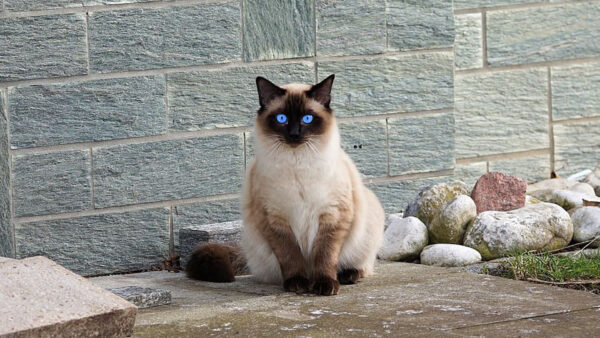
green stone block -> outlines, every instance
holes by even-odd
[[[92,12],[89,16],[89,33],[90,67],[93,72],[108,72],[210,64],[238,61],[241,59],[241,30],[239,1],[223,3],[203,3],[192,6],[175,6],[151,9],[131,9],[112,11]]]
[[[513,175],[522,178],[528,182],[531,183],[550,178],[550,155],[547,154],[528,157],[489,161],[489,171],[498,171],[507,174]]]
[[[375,54],[383,52],[386,48],[386,33],[385,0],[316,0],[317,30],[317,55],[322,56],[352,55],[365,54]]]
[[[236,67],[214,70],[206,70],[189,73],[176,73],[168,75],[169,129],[174,130],[189,131],[207,128],[219,128],[251,125],[259,107],[255,78],[259,76],[265,77],[279,85],[295,82],[314,84],[315,74],[314,64],[309,62],[287,64],[243,67]]]
[[[49,9],[54,9],[76,7],[83,7],[83,0],[54,0],[50,1],[30,0],[4,0],[4,6],[7,11],[33,11]],[[1,8],[1,2],[0,5]]]
[[[387,133],[385,120],[377,120],[379,121],[341,123],[339,126],[341,137],[341,144],[342,148],[352,159],[361,173],[368,177],[377,177],[386,176],[387,172],[387,142],[386,137]]]
[[[13,172],[13,194],[14,212],[17,217],[49,214],[78,211],[92,208],[91,193],[90,162],[90,152],[86,150],[64,152],[34,155],[19,155],[13,156],[12,168]]]
[[[65,219],[24,223],[16,223],[15,228],[15,234],[17,245],[17,257],[21,258],[40,255],[45,256],[76,273],[88,276],[94,275],[145,270],[149,270],[153,266],[160,267],[163,260],[169,256],[169,222],[170,214],[169,209],[162,208],[144,210],[121,213],[113,213]]]
[[[508,65],[600,56],[600,25],[598,21],[600,14],[600,2],[582,2],[535,8],[500,11],[492,11],[487,14],[487,52],[489,64],[493,66]]]
[[[416,197],[419,191],[426,187],[434,184],[450,182],[452,178],[451,176],[440,176],[442,177],[425,178],[409,180],[374,183],[367,185],[378,197],[384,207],[386,214],[397,213],[403,212],[408,204],[410,202]]]
[[[473,188],[478,179],[487,172],[487,162],[475,162],[477,163],[463,164],[457,164],[454,171],[454,178],[463,182],[467,184],[469,191]]]
[[[388,119],[390,156],[390,175],[395,175],[451,169],[454,167],[454,118],[452,113],[447,114],[396,118]]]
[[[71,14],[10,18],[0,18],[0,78],[0,82],[14,81],[41,78],[48,78],[65,76],[82,75],[87,73],[86,29],[85,14],[81,13]]]
[[[386,15],[387,21],[388,47],[393,50],[406,50],[428,48],[433,48],[452,47],[454,40],[454,32],[452,0],[387,0],[387,6]]]
[[[396,112],[406,112],[450,108],[454,106],[453,83],[453,54],[449,52],[404,55],[318,62],[319,79],[335,72],[336,76],[332,93],[332,106],[336,115],[341,117],[354,116],[375,115]]]
[[[10,104],[9,108],[11,125],[11,143],[14,148],[46,146],[77,142],[95,141],[154,135],[166,132],[165,80],[163,76],[150,76],[119,79],[111,79],[65,84],[39,85],[13,88],[9,90]]]
[[[594,121],[585,121],[585,122],[562,124],[555,124],[553,128],[554,134],[555,171],[561,176],[567,176],[586,169],[592,169],[600,164],[600,122]]]
[[[0,89],[0,257],[14,257],[13,229],[11,224],[10,203],[10,190],[9,183],[10,179],[9,156],[9,151],[7,115],[4,108],[5,106],[4,92]]]
[[[455,88],[456,152],[457,158],[462,158],[545,148],[549,147],[548,124],[547,70],[543,69],[528,69],[488,73],[468,74],[461,74],[456,76]]]
[[[244,59],[247,61],[279,59],[313,56],[315,47],[314,42],[314,0],[288,0],[284,1],[262,0],[243,0],[244,40],[243,38]]]
[[[577,65],[552,67],[551,78],[552,76],[552,108],[553,120],[559,120],[592,116],[600,116],[600,63],[595,62]]]
[[[463,70],[461,69],[481,68],[483,65],[483,61],[482,24],[482,18],[480,13],[473,14],[455,15],[455,43],[454,47],[455,57],[455,63],[456,69]]]

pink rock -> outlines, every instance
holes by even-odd
[[[497,172],[490,172],[480,177],[472,191],[471,196],[475,203],[477,208],[477,213],[493,210],[496,211],[509,211],[523,207],[525,204],[527,184],[526,181],[518,177]]]

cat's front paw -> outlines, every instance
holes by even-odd
[[[309,280],[303,276],[294,276],[290,278],[289,278],[284,281],[284,287],[285,291],[292,292],[299,294],[305,293],[309,291]]]
[[[324,296],[336,295],[338,294],[340,285],[338,281],[334,279],[327,277],[320,277],[314,280],[313,280],[311,284],[311,288],[312,292],[318,295],[326,295]]]

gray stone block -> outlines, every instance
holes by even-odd
[[[515,4],[528,3],[542,2],[545,0],[453,0],[454,10],[461,9],[491,7],[507,5]]]
[[[452,0],[388,0],[386,13],[387,23],[388,47],[393,50],[406,50],[426,48],[452,47],[454,40],[454,33]]]
[[[154,9],[134,9],[89,13],[89,24],[90,69],[94,72],[104,72],[147,69],[219,63],[237,61],[241,59],[240,14],[239,2],[235,1],[226,3],[204,3],[193,6],[176,6]]]
[[[554,120],[558,120],[591,116],[600,116],[600,63],[596,62],[577,65],[552,67],[551,78],[552,76],[552,112]]]
[[[245,146],[245,164],[246,168],[248,168],[252,159],[253,159],[255,155],[254,134],[253,132],[245,132],[244,134]]]
[[[107,288],[108,291],[134,304],[140,309],[163,305],[167,305],[171,303],[171,292],[167,290],[135,286],[125,286],[121,287]]]
[[[400,213],[404,211],[409,202],[413,200],[420,190],[427,186],[439,183],[451,182],[452,178],[451,176],[439,176],[441,177],[426,178],[398,181],[393,181],[374,183],[367,185],[377,195],[385,210],[386,214],[395,213]]]
[[[92,208],[92,203],[91,199],[90,154],[88,150],[63,152],[35,155],[17,155],[13,157],[13,194],[14,212],[16,217],[78,211]]]
[[[444,170],[454,168],[454,118],[452,113],[445,114],[388,119],[390,164],[390,175],[399,175],[411,173]]]
[[[379,120],[377,121],[340,123],[339,127],[341,136],[341,142],[342,148],[353,160],[362,175],[369,177],[377,177],[386,176],[387,172],[387,156],[388,158],[386,120]]]
[[[24,223],[16,223],[15,232],[17,247],[17,257],[21,258],[31,256],[42,255],[50,258],[69,269],[79,274],[90,275],[146,270],[153,266],[159,266],[169,254],[169,226],[170,210],[166,208],[159,208],[130,212],[105,214],[64,219]]]
[[[553,126],[554,134],[555,171],[562,176],[567,176],[586,169],[592,169],[600,164],[600,122],[592,121],[583,122],[568,124],[556,124]]]
[[[457,164],[454,171],[454,178],[461,181],[466,183],[470,191],[473,188],[477,180],[483,175],[487,172],[487,162],[475,162],[477,163],[463,164]]]
[[[4,6],[7,11],[34,11],[50,9],[68,8],[75,7],[82,7],[84,1],[80,0],[54,0],[50,1],[28,0],[4,0]]]
[[[202,243],[239,243],[242,237],[243,225],[242,221],[233,221],[223,223],[184,227],[179,230],[179,247],[181,266],[185,267],[189,258],[195,247]]]
[[[498,171],[507,174],[513,175],[522,178],[528,182],[531,183],[550,178],[550,155],[547,154],[521,158],[498,160],[489,161],[489,171]]]
[[[95,203],[97,207],[103,207],[150,202],[165,200],[189,198],[228,193],[237,193],[240,189],[244,164],[243,149],[243,136],[239,134],[145,143],[99,148],[93,149]]]
[[[9,155],[9,148],[7,132],[8,128],[7,121],[7,115],[4,109],[4,93],[0,89],[0,256],[14,257],[13,228],[12,228],[10,208],[10,191],[9,184],[10,178]]]
[[[533,8],[505,11],[495,11],[487,13],[487,54],[489,64],[493,66],[518,64],[598,56],[600,52],[600,26],[597,21],[600,16],[600,3],[594,2],[580,2],[537,8]]]
[[[133,332],[137,310],[134,305],[95,285],[89,281],[69,271],[44,257],[33,257],[22,260],[16,260],[0,263],[0,302],[1,306],[0,311],[0,336],[5,337],[113,337],[130,336]]]
[[[462,158],[527,150],[548,148],[549,143],[548,130],[547,73],[546,69],[529,69],[475,74],[461,74],[456,76],[455,87],[455,117],[456,125],[455,136],[457,158]]]
[[[283,1],[261,0],[243,0],[244,40],[244,60],[249,61],[314,56],[314,0],[293,0]]]
[[[97,80],[72,84],[39,85],[13,88],[9,90],[10,104],[9,108],[11,125],[11,142],[13,148],[45,146],[76,142],[95,141],[154,135],[166,132],[165,80],[163,76],[150,76],[119,79]]]
[[[324,56],[370,54],[382,53],[386,48],[385,0],[316,0],[317,30],[317,55]]]
[[[10,18],[0,18],[0,45],[0,82],[53,77],[79,75],[87,73],[86,29],[85,14],[81,13],[74,14],[56,15]]]
[[[320,62],[318,66],[319,78],[335,73],[336,77],[333,87],[332,106],[336,115],[344,117],[350,116],[373,115],[395,112],[405,112],[449,108],[453,108],[453,54],[449,52],[367,58]]]
[[[455,43],[454,47],[455,57],[455,64],[457,69],[464,69],[479,68],[483,66],[483,59],[482,22],[482,17],[481,13],[471,14],[455,15],[454,19],[455,29]]]
[[[281,85],[293,82],[307,83],[312,84],[314,80],[315,69],[313,63],[304,62],[290,64],[243,67],[235,67],[224,69],[210,70],[188,73],[176,73],[168,75],[169,127],[173,130],[196,130],[204,128],[212,128],[242,126],[251,125],[259,107],[255,78],[259,76],[265,77],[277,84]]]

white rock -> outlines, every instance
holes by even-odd
[[[567,189],[580,182],[577,181],[564,179],[562,178],[555,178],[553,179],[549,179],[537,182],[537,183],[527,185],[527,194],[532,194],[537,191],[563,189]],[[532,196],[536,197],[535,195]]]
[[[516,251],[543,250],[551,250],[565,247],[571,241],[573,234],[573,225],[568,213],[558,205],[550,203],[529,204],[522,208],[506,212],[496,211],[488,211],[480,213],[469,227],[465,235],[464,245],[476,249],[486,260],[503,257]]]
[[[591,173],[585,178],[584,182],[585,182],[591,185],[595,190],[595,194],[600,197],[600,167],[596,167],[592,173]]]
[[[578,183],[567,189],[570,191],[578,192],[592,196],[595,196],[595,192],[593,187],[590,184],[586,183]]]
[[[576,242],[583,242],[591,240],[600,235],[600,208],[598,207],[587,206],[575,210],[571,216],[574,231],[573,234],[573,240]]]
[[[418,257],[421,251],[428,243],[428,238],[427,229],[424,223],[415,217],[409,217],[405,218],[393,218],[384,233],[384,242],[378,254],[381,259],[397,261]]]
[[[479,262],[482,258],[479,252],[471,248],[465,246],[453,244],[436,244],[427,246],[423,249],[420,256],[420,260],[422,264],[438,266],[450,267],[463,266]]]
[[[466,195],[459,195],[441,208],[439,213],[434,217],[428,228],[430,241],[433,243],[448,243],[457,244],[462,243],[463,236],[470,221],[474,219],[477,215],[476,205],[472,198]]]
[[[583,206],[583,199],[590,201],[599,201],[600,203],[600,198],[596,197],[595,194],[587,194],[575,191],[567,190],[555,190],[550,198],[550,202],[557,204],[561,206],[566,210],[572,209],[574,208]]]
[[[394,213],[392,214],[388,214],[386,215],[386,219],[384,227],[384,230],[388,228],[390,224],[399,220],[403,218],[403,213]]]
[[[587,169],[580,172],[573,174],[566,178],[568,179],[566,180],[582,181],[592,172],[590,169]]]

